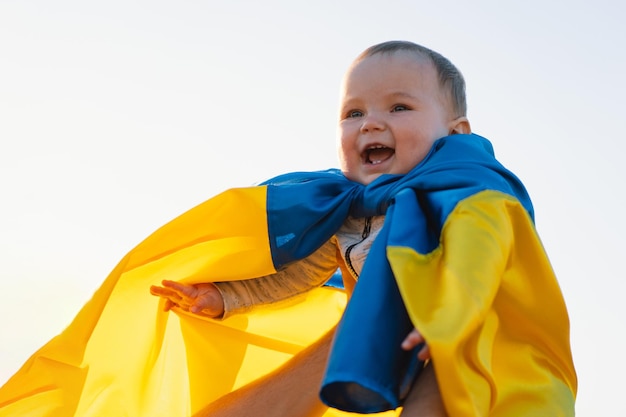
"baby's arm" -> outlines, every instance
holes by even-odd
[[[336,243],[334,237],[307,257],[291,264],[274,274],[246,280],[222,282],[215,283],[224,300],[224,317],[247,311],[257,306],[271,304],[290,299],[296,296],[307,292],[324,284],[333,274],[337,270]]]
[[[270,304],[289,299],[309,291],[324,284],[333,274],[337,270],[336,243],[334,237],[309,256],[288,266],[284,269],[274,274],[246,280],[210,283],[192,284],[187,284],[171,281],[163,281],[163,287],[151,286],[151,294],[167,299],[165,306],[166,311],[175,306],[184,310],[211,318],[224,318],[236,313],[241,313],[259,305]]]

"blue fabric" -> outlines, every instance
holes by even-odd
[[[424,364],[416,358],[421,345],[412,351],[405,351],[400,348],[401,342],[414,327],[410,320],[386,257],[371,256],[371,254],[384,254],[387,243],[389,227],[383,227],[373,244],[349,303],[337,329],[337,337],[333,344],[327,366],[325,379],[320,392],[321,400],[328,405],[346,411],[365,413],[372,413],[397,408],[407,393],[414,379]],[[394,216],[394,205],[389,208],[387,216]]]
[[[313,172],[298,172],[281,175],[260,184],[267,185],[267,208],[270,243],[274,265],[278,269],[293,261],[308,256],[333,235],[347,216],[364,217],[385,214],[388,206],[393,203],[394,197],[401,189],[411,188],[429,209],[427,213],[429,225],[434,228],[431,232],[431,242],[437,242],[440,227],[449,213],[459,201],[480,191],[488,189],[500,191],[517,197],[533,218],[534,214],[531,201],[521,181],[495,159],[491,143],[478,134],[448,136],[437,140],[424,160],[406,175],[383,175],[366,186],[349,180],[337,169]]]
[[[335,288],[342,289],[346,288],[344,287],[343,278],[341,272],[338,268],[335,272],[324,285],[325,286]]]
[[[371,413],[398,408],[422,365],[416,361],[416,351],[406,352],[400,348],[401,342],[413,327],[409,319],[385,253],[390,238],[395,244],[416,248],[422,253],[428,253],[438,246],[441,229],[448,215],[460,201],[483,190],[494,190],[515,196],[533,218],[532,203],[521,181],[495,159],[491,143],[485,138],[472,134],[447,136],[436,141],[425,159],[407,175],[383,175],[368,185],[359,184],[346,179],[339,170],[287,174],[266,181],[268,226],[272,259],[277,270],[289,263],[307,256],[324,243],[339,229],[347,216],[362,217],[386,214],[386,220],[368,255],[356,287],[337,330],[320,394],[321,400],[329,406],[350,412]]]

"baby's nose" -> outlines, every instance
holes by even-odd
[[[368,113],[363,119],[361,127],[361,132],[365,133],[378,130],[384,130],[385,126],[384,119],[379,115],[375,113]]]

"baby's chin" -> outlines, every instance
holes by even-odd
[[[367,174],[363,173],[355,172],[342,171],[345,177],[350,180],[359,183],[363,185],[368,185],[385,173],[375,173]]]
[[[380,177],[387,174],[394,175],[404,175],[409,172],[409,170],[403,169],[393,169],[388,172],[364,172],[356,170],[354,171],[349,171],[342,168],[342,172],[346,178],[350,180],[364,185],[368,185]]]

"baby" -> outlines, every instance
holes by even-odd
[[[339,158],[341,170],[348,179],[367,185],[383,174],[405,174],[421,162],[437,139],[456,133],[470,133],[470,125],[466,116],[465,87],[462,75],[446,58],[426,48],[407,42],[389,42],[369,48],[359,56],[348,71],[342,87],[339,124]],[[384,216],[362,218],[348,218],[332,240],[303,261],[274,275],[245,281],[188,285],[173,281],[163,281],[163,287],[152,287],[151,292],[167,299],[166,310],[175,307],[212,318],[224,317],[247,310],[253,306],[280,301],[289,298],[325,283],[339,266],[343,272],[344,285],[350,290],[357,279],[369,249],[384,221]],[[425,341],[415,329],[402,344],[403,349],[409,350]],[[428,349],[426,345],[419,355],[421,359],[428,359]],[[337,265],[337,250],[341,255],[341,264]]]

